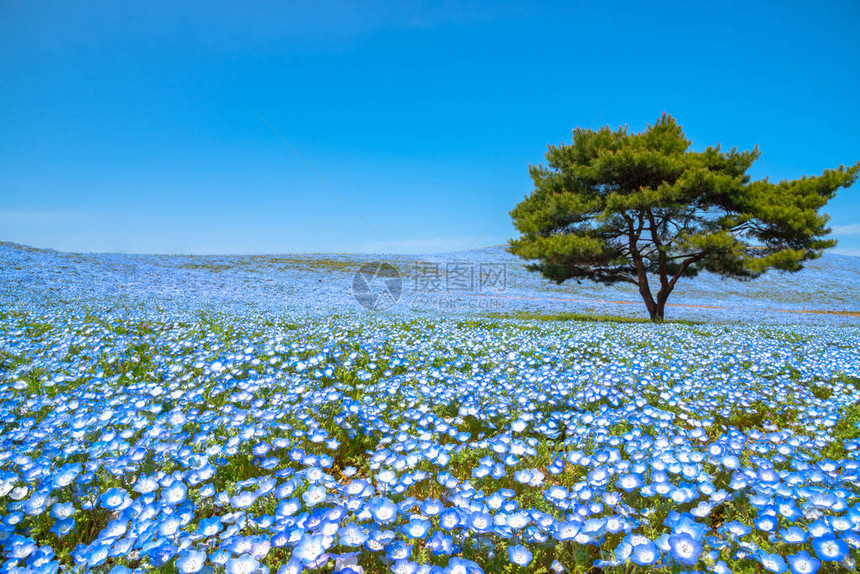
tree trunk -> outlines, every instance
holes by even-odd
[[[640,278],[639,283],[639,290],[646,307],[653,322],[657,320],[655,318],[658,311],[658,306],[653,297],[647,282],[647,278]],[[662,320],[662,309],[660,309],[660,320]]]
[[[650,316],[652,322],[657,323],[662,323],[664,319],[664,313],[665,303],[658,302],[649,308],[649,312]]]
[[[674,285],[671,285],[662,277],[663,286],[658,293],[655,302],[653,312],[651,312],[651,318],[652,322],[663,322],[664,318],[664,313],[666,302]]]

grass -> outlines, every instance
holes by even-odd
[[[45,388],[43,384],[43,379],[47,378],[48,374],[47,370],[41,367],[37,367],[28,371],[20,377],[27,384],[26,393],[30,395],[36,395],[41,394],[46,391],[50,394],[51,388]]]
[[[493,312],[482,315],[494,319],[510,319],[532,321],[545,321],[549,322],[556,321],[564,322],[569,321],[592,322],[601,322],[623,324],[651,324],[652,320],[645,318],[616,315],[573,312],[566,312],[550,313],[527,311],[518,311],[520,312],[505,313]],[[701,321],[677,320],[666,320],[661,324],[702,325]]]
[[[283,271],[296,270],[325,273],[340,272],[350,273],[356,271],[365,261],[358,259],[339,259],[331,257],[307,255],[285,255],[271,256],[255,255],[257,256],[233,257],[227,259],[211,260],[204,257],[200,258],[182,257],[177,266],[182,269],[208,271],[214,273],[236,270],[254,273],[258,273],[274,269]],[[408,273],[408,269],[391,262],[405,278]]]
[[[4,350],[0,349],[0,371],[10,371],[14,368],[20,365],[26,364],[27,360],[24,358]]]
[[[843,459],[847,457],[848,453],[844,446],[844,441],[857,439],[860,438],[860,428],[857,426],[860,421],[860,403],[856,403],[845,408],[842,412],[840,419],[832,430],[834,441],[829,444],[823,449],[822,454],[825,458],[834,459]]]
[[[38,338],[44,335],[50,331],[53,327],[50,323],[33,321],[25,325],[24,329],[27,336],[31,338]]]

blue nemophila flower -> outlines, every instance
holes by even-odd
[[[279,516],[291,516],[301,508],[301,502],[296,498],[289,498],[291,499],[281,500],[276,510],[276,514]]]
[[[407,524],[403,525],[402,529],[408,538],[424,538],[426,537],[431,526],[430,521],[412,518]]]
[[[468,518],[468,527],[474,531],[480,533],[488,532],[492,527],[493,523],[492,516],[486,513],[480,512],[472,513]]]
[[[189,548],[180,552],[176,558],[175,565],[180,574],[194,574],[202,570],[206,563],[207,557],[205,552]]]
[[[102,494],[100,498],[100,505],[104,508],[115,511],[121,510],[130,505],[131,501],[126,491],[120,488],[112,488]]]
[[[819,538],[812,539],[812,545],[818,558],[825,562],[829,561],[838,562],[844,559],[849,551],[848,545],[843,541],[831,535],[827,535]]]
[[[842,539],[852,548],[856,549],[860,549],[860,533],[852,531],[846,531],[841,534]]]
[[[791,544],[798,544],[805,543],[808,539],[808,534],[806,530],[796,526],[792,526],[788,528],[780,530],[779,533],[780,538],[786,543]]]
[[[792,555],[787,556],[786,558],[791,568],[792,574],[815,574],[819,569],[822,563],[804,550]]]
[[[187,487],[181,480],[173,480],[167,487],[162,490],[162,495],[161,499],[164,504],[170,506],[174,506],[181,503],[186,499]]]
[[[573,540],[579,533],[581,528],[581,524],[576,522],[565,521],[556,523],[552,534],[555,539],[562,541]]]
[[[27,558],[32,553],[36,551],[37,545],[33,539],[17,535],[16,534],[9,542],[7,551],[10,557],[16,560]]]
[[[419,565],[417,563],[409,561],[404,559],[401,559],[396,561],[391,567],[392,574],[415,574],[418,570]],[[349,567],[349,572],[356,572],[356,571]]]
[[[449,559],[447,566],[444,568],[444,574],[483,574],[484,571],[474,562],[469,560],[453,557]]]
[[[251,507],[257,500],[258,496],[255,492],[247,491],[242,491],[230,498],[230,503],[233,508],[244,510]]]
[[[439,531],[435,531],[431,537],[427,541],[425,545],[434,555],[450,555],[453,551],[453,537],[446,535]]]
[[[361,546],[366,542],[368,535],[365,529],[354,523],[350,523],[343,527],[338,529],[338,535],[340,540],[340,544],[347,546]]]
[[[274,493],[275,498],[279,499],[283,499],[287,497],[292,495],[296,488],[295,481],[289,480],[280,484],[275,488]]]
[[[601,466],[594,469],[587,475],[586,481],[590,487],[601,487],[606,485],[610,482],[611,474],[609,468]]]
[[[807,530],[810,536],[814,538],[822,538],[833,534],[833,530],[826,520],[820,518],[807,525]]]
[[[517,471],[514,475],[515,480],[520,483],[529,484],[532,480],[532,472],[528,468],[523,470]]]
[[[59,538],[63,538],[73,530],[75,526],[75,522],[74,518],[70,517],[69,518],[61,519],[57,520],[51,528],[51,532],[55,533]]]
[[[714,505],[712,502],[703,500],[698,503],[696,507],[690,510],[690,514],[698,518],[706,517],[710,514],[714,507]]]
[[[411,555],[412,549],[412,545],[408,545],[404,540],[395,540],[388,544],[385,549],[386,553],[386,557],[390,560],[401,560],[408,559]]]
[[[321,535],[305,534],[302,535],[298,543],[293,549],[293,556],[299,559],[306,565],[312,565],[326,551],[323,543],[324,537]]]
[[[531,563],[533,559],[533,555],[525,546],[519,545],[516,545],[508,547],[508,555],[510,562],[524,567]]]
[[[149,476],[141,475],[136,482],[132,490],[142,494],[146,494],[158,490],[159,486],[157,479],[153,476]]]
[[[675,559],[687,565],[691,566],[696,564],[702,551],[702,545],[688,533],[682,532],[683,533],[671,535],[668,539],[669,549],[670,555]]]
[[[795,521],[802,516],[802,514],[793,501],[788,499],[782,499],[777,501],[777,509],[780,515],[781,515],[791,522]]]
[[[117,539],[126,533],[129,521],[122,518],[117,518],[107,524],[100,534],[100,537],[107,539]]]
[[[642,475],[635,473],[630,473],[619,477],[616,482],[616,486],[628,492],[631,492],[643,486],[644,482]]]
[[[507,515],[501,514],[497,514],[495,518],[498,520],[504,520],[505,526],[514,530],[520,530],[529,525],[532,521],[530,515],[523,511],[517,511]]]
[[[646,566],[651,565],[660,560],[661,554],[656,545],[652,541],[647,542],[634,545],[633,544],[630,556],[630,560],[637,565]]]
[[[652,542],[649,538],[643,535],[635,533],[631,533],[624,537],[620,543],[616,547],[614,552],[616,561],[620,564],[626,562],[630,557],[634,546],[647,544]]]
[[[778,554],[772,554],[760,549],[756,555],[756,557],[760,564],[768,571],[780,574],[786,571],[788,567],[782,556]]]
[[[291,558],[287,563],[280,566],[276,574],[300,574],[304,571],[304,566],[301,561],[297,558]]]
[[[158,523],[158,532],[161,536],[168,537],[172,536],[177,533],[182,525],[182,519],[176,515],[166,515]]]
[[[439,514],[439,524],[441,528],[449,531],[461,525],[462,521],[459,513],[454,508],[450,508]]]
[[[752,528],[740,522],[736,521],[727,522],[720,526],[720,531],[725,531],[731,534],[731,536],[740,538],[746,536],[752,532]]]
[[[133,549],[135,541],[128,538],[122,538],[113,543],[109,553],[111,557],[115,557],[126,556]]]
[[[254,557],[249,554],[242,554],[241,556],[229,558],[224,565],[226,574],[252,574],[258,568],[260,564]]]
[[[670,511],[668,518],[664,522],[664,524],[671,527],[675,533],[686,533],[696,540],[701,540],[704,536],[707,530],[706,526],[694,520],[692,516],[686,513],[680,514],[674,511]]]
[[[848,517],[844,516],[828,516],[825,518],[835,533],[836,532],[843,532],[853,528],[853,523]]]
[[[421,504],[421,512],[429,516],[436,516],[444,510],[444,505],[437,499],[426,499]]]
[[[94,542],[85,552],[84,557],[88,568],[93,568],[103,563],[108,558],[110,545],[98,542]]]
[[[22,508],[27,515],[34,516],[40,514],[45,510],[48,500],[48,494],[45,492],[35,492],[25,501]]]
[[[377,497],[370,500],[368,507],[369,512],[373,516],[374,520],[381,524],[390,524],[396,520],[398,513],[398,506],[386,498]]]
[[[312,507],[322,503],[326,500],[327,494],[326,487],[319,485],[314,485],[309,488],[302,494],[302,498],[309,507]]]
[[[728,454],[721,457],[720,462],[724,466],[728,469],[732,470],[736,469],[740,467],[740,461],[738,457],[732,454]]]
[[[568,498],[568,493],[567,489],[561,486],[551,486],[546,492],[545,494],[548,500],[553,501],[562,501]]]
[[[767,515],[759,515],[753,520],[757,528],[765,532],[773,532],[777,527],[778,523],[777,519],[773,516]]]
[[[62,466],[53,477],[52,480],[54,488],[62,488],[70,485],[81,472],[83,467],[80,463],[70,463]]]
[[[216,536],[222,529],[221,516],[212,516],[214,517],[204,518],[199,522],[197,530],[195,531],[195,535],[202,537]]]

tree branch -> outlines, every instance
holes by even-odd
[[[669,287],[670,291],[674,288],[674,286],[678,280],[684,273],[690,265],[702,259],[706,256],[706,252],[700,252],[700,253],[683,261],[680,266],[678,271],[669,283]]]

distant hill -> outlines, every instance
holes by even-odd
[[[32,248],[10,243],[0,243],[0,301],[12,305],[38,306],[46,298],[67,302],[72,307],[81,303],[149,310],[180,307],[190,311],[215,310],[228,306],[267,312],[302,313],[347,313],[364,312],[352,296],[353,275],[365,262],[387,261],[400,272],[402,288],[399,301],[389,312],[511,313],[525,310],[546,312],[573,311],[645,316],[644,307],[634,285],[610,286],[570,282],[558,286],[525,269],[524,262],[500,247],[418,256],[409,255],[295,254],[247,256],[199,256],[66,253]],[[708,273],[679,283],[670,300],[667,317],[705,320],[860,324],[860,318],[847,315],[808,313],[802,311],[860,312],[860,257],[827,254],[796,274],[771,272],[754,281],[723,280]],[[479,281],[482,272],[495,274],[494,285]]]

